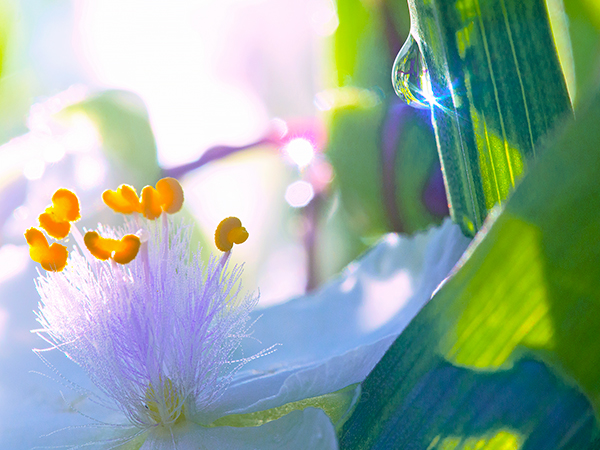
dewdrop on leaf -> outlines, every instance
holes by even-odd
[[[228,267],[227,259],[212,257],[204,265],[197,252],[191,251],[191,227],[182,225],[176,216],[166,216],[180,210],[183,202],[183,190],[175,179],[160,180],[144,206],[144,193],[139,201],[134,189],[124,184],[102,198],[115,211],[132,215],[118,231],[102,224],[82,237],[75,226],[70,229],[79,248],[72,251],[62,272],[49,272],[35,280],[41,300],[37,319],[42,328],[35,331],[54,347],[65,353],[84,370],[101,393],[116,403],[130,425],[140,431],[134,435],[151,439],[164,429],[175,435],[172,428],[187,421],[203,423],[203,413],[227,388],[236,372],[246,363],[272,350],[268,349],[248,357],[234,359],[233,355],[249,332],[249,315],[259,300],[252,295],[240,296],[241,266]],[[224,240],[232,242],[226,252],[230,252],[232,244],[244,242],[249,235],[241,224],[228,218],[220,230],[226,230]],[[26,233],[34,257],[46,264],[44,236],[36,229]],[[145,217],[145,208],[152,209],[151,217],[157,220]]]

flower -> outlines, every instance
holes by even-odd
[[[244,319],[233,340],[248,334],[248,324],[253,323],[254,339],[244,340],[242,347],[245,355],[260,355],[264,346],[256,341],[283,344],[266,358],[244,357],[242,353],[223,358],[222,372],[204,385],[206,396],[189,391],[173,371],[154,372],[154,380],[123,377],[106,385],[118,387],[121,391],[112,397],[96,383],[106,398],[112,398],[120,411],[113,412],[99,408],[99,399],[78,388],[82,398],[72,407],[81,414],[66,414],[56,407],[61,401],[35,395],[31,384],[26,383],[13,395],[21,400],[11,409],[29,420],[29,429],[52,431],[66,424],[66,428],[37,440],[29,438],[32,443],[76,448],[95,444],[108,448],[130,440],[124,448],[160,449],[217,448],[264,448],[332,449],[337,447],[334,424],[339,421],[359,392],[355,384],[361,382],[448,273],[468,243],[454,224],[447,222],[441,227],[410,238],[389,235],[359,261],[353,264],[339,277],[314,294],[289,301],[285,304],[250,314],[241,313]],[[63,286],[88,280],[73,292],[75,296],[85,289],[95,292],[101,289],[98,277],[76,278],[78,268],[103,267],[104,282],[113,281],[106,300],[115,299],[122,283],[132,283],[132,277],[143,267],[144,245],[148,248],[148,261],[154,260],[162,282],[166,259],[159,256],[167,243],[184,241],[164,240],[165,223],[169,228],[169,237],[184,231],[162,213],[161,218],[150,223],[143,219],[129,221],[123,230],[97,229],[98,236],[116,241],[126,232],[140,237],[139,254],[127,265],[120,265],[109,255],[104,263],[84,251],[72,252],[63,272],[49,272],[39,286],[51,279],[64,280]],[[106,336],[82,335],[98,357],[88,357],[90,368],[82,367],[89,374],[101,366],[100,356],[110,361],[110,366],[99,369],[113,381],[115,371],[132,370],[111,348],[127,353],[124,335],[111,335],[112,330],[129,330],[131,326],[109,320],[120,315],[104,311]],[[13,431],[0,438],[0,443],[14,447],[25,435],[23,425],[13,425]],[[177,294],[187,285],[179,280],[162,300],[179,305]],[[164,354],[175,355],[174,340],[166,344],[159,340],[151,349],[161,348]],[[169,322],[159,312],[146,309],[154,325]],[[71,380],[78,374],[59,360],[57,369]],[[180,359],[173,365],[186,374],[197,373]],[[223,275],[229,272],[214,259],[210,265]],[[76,358],[65,346],[78,343],[69,341],[57,346]],[[134,421],[127,411],[135,411],[142,420]],[[109,347],[93,346],[91,342],[105,342]],[[143,222],[146,232],[135,231]],[[153,241],[157,254],[150,256]],[[229,308],[243,304],[244,297]],[[82,237],[79,246],[87,249]],[[135,334],[130,339],[145,340]],[[123,416],[130,419],[123,425]]]
[[[238,218],[226,218],[216,231],[217,245],[225,252],[220,261],[213,257],[205,267],[196,254],[190,252],[190,230],[165,215],[179,211],[183,202],[183,193],[177,180],[168,178],[158,181],[156,188],[145,187],[140,200],[132,186],[122,186],[116,191],[106,191],[102,197],[114,211],[139,214],[120,231],[103,226],[82,236],[70,223],[80,218],[78,198],[68,189],[59,189],[52,198],[52,204],[40,217],[40,226],[53,237],[64,238],[70,230],[80,247],[67,261],[67,248],[55,242],[50,247],[42,232],[36,228],[27,229],[26,236],[32,258],[50,272],[37,280],[36,286],[41,298],[38,320],[42,327],[36,332],[85,370],[96,387],[121,410],[136,432],[121,439],[124,443],[144,433],[162,433],[187,419],[202,422],[203,412],[222,394],[234,375],[244,364],[266,353],[259,351],[253,356],[233,360],[232,355],[248,332],[249,315],[257,302],[256,296],[240,296],[239,280],[242,268],[236,266],[231,271],[227,262],[234,243],[242,243],[249,237]]]

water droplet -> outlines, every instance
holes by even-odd
[[[395,60],[392,71],[392,81],[396,94],[410,106],[423,109],[429,109],[430,105],[429,99],[433,99],[429,78],[422,56],[417,43],[410,33],[409,36],[399,52]]]

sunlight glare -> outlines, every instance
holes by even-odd
[[[437,101],[432,89],[431,82],[429,77],[426,73],[422,75],[422,83],[423,89],[421,93],[429,105],[440,106]]]
[[[78,152],[87,152],[98,148],[101,144],[101,137],[95,124],[85,113],[74,113],[69,118],[68,128],[65,133],[61,138],[61,140],[67,151],[75,153]]]
[[[78,186],[85,190],[87,190],[98,186],[102,184],[106,177],[108,169],[105,159],[99,156],[95,156],[90,154],[83,154],[85,155],[78,156],[75,163],[75,176]]]
[[[303,138],[295,138],[290,141],[284,146],[283,150],[292,161],[301,169],[302,169],[309,165],[315,154],[315,150],[311,142]]]
[[[31,159],[25,163],[23,170],[23,175],[29,180],[35,180],[40,179],[43,175],[45,171],[45,163],[43,160],[35,158],[37,159]]]
[[[240,145],[256,138],[269,121],[260,97],[246,86],[235,84],[220,75],[211,58],[212,48],[206,34],[219,23],[211,23],[210,30],[203,26],[208,13],[214,18],[212,22],[218,22],[220,10],[227,7],[207,2],[159,2],[141,3],[136,0],[106,0],[100,1],[84,0],[75,4],[75,13],[79,26],[73,40],[76,50],[89,74],[105,87],[129,90],[140,96],[146,106],[156,139],[159,162],[165,167],[172,167],[198,158],[203,150],[219,144]]]
[[[318,3],[315,8],[315,11],[312,16],[311,20],[313,27],[317,34],[324,36],[332,35],[337,29],[339,25],[339,19],[336,11],[336,7],[332,0],[325,0]]]

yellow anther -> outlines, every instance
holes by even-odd
[[[184,417],[184,406],[181,397],[171,381],[168,377],[162,388],[162,395],[156,393],[154,388],[151,383],[146,391],[146,399],[145,403],[146,407],[149,411],[150,418],[156,423],[169,424],[180,422]]]
[[[130,262],[137,256],[141,243],[138,236],[130,234],[124,236],[119,240],[101,237],[97,231],[88,231],[84,236],[84,243],[92,255],[101,260],[106,260],[111,257],[116,262],[120,264],[126,264]]]
[[[134,188],[131,185],[121,184],[117,190],[118,191],[107,190],[103,192],[102,197],[104,203],[117,213],[127,214],[131,214],[135,212],[142,212],[142,206],[139,198]]]
[[[67,263],[68,253],[66,247],[60,244],[56,243],[49,245],[47,239],[41,231],[35,228],[30,228],[24,234],[30,249],[30,257],[35,261],[41,264],[44,269],[48,271],[55,271],[55,272],[63,270]]]
[[[215,243],[218,249],[224,252],[230,251],[234,244],[240,244],[246,241],[249,235],[246,229],[242,225],[240,220],[236,217],[228,217],[220,222],[215,232]]]
[[[238,244],[238,245],[246,241],[249,236],[249,234],[245,228],[240,226],[240,227],[233,228],[227,235],[228,242],[229,241],[235,243],[233,244]]]
[[[156,189],[150,186],[145,186],[142,191],[141,200],[142,212],[144,216],[148,219],[153,220],[160,216],[162,212],[161,203],[161,199],[160,195]]]
[[[52,237],[58,239],[63,239],[69,234],[70,228],[70,223],[80,219],[80,212],[79,201],[76,195],[71,191],[62,187],[56,191],[52,197],[52,205],[46,208],[45,212],[39,216],[39,222],[41,227]]]
[[[176,179],[169,177],[159,180],[156,184],[156,189],[160,195],[161,207],[166,213],[173,214],[177,212],[181,209],[184,199],[183,189],[180,184]]]

